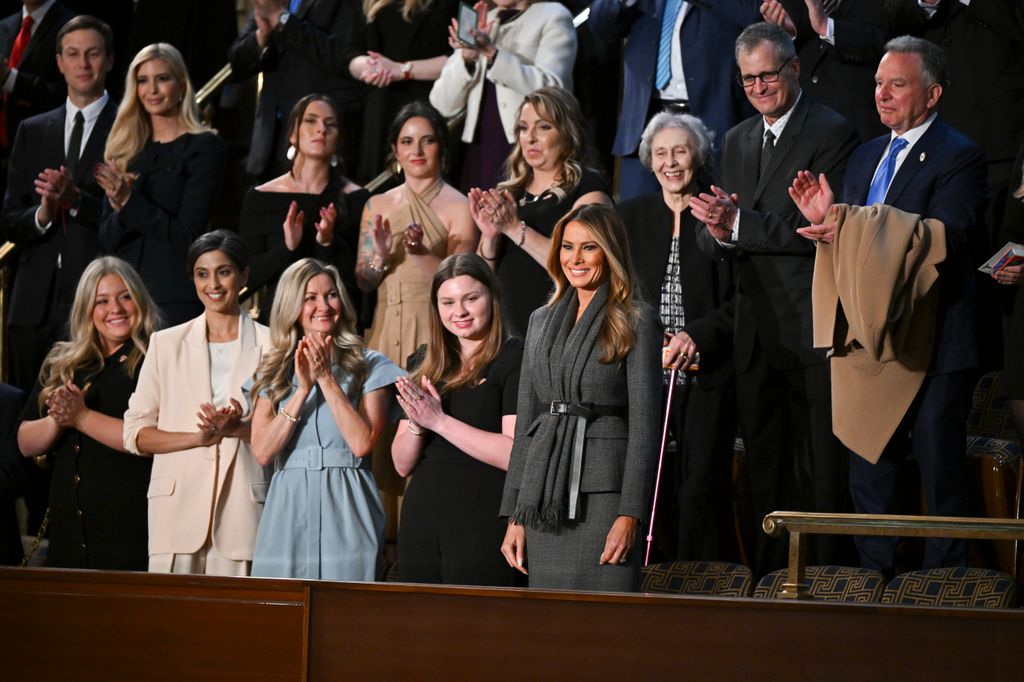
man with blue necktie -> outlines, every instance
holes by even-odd
[[[969,516],[967,490],[963,472],[966,437],[966,422],[979,363],[975,313],[976,296],[971,252],[974,241],[983,237],[983,213],[987,198],[985,157],[978,146],[935,114],[948,75],[944,51],[928,41],[905,36],[890,40],[876,72],[875,103],[882,123],[892,132],[860,146],[849,160],[840,199],[844,203],[858,205],[886,204],[925,218],[937,219],[945,225],[947,259],[938,266],[940,290],[930,365],[922,386],[878,462],[874,464],[850,451],[850,488],[857,513],[888,514],[897,512],[896,479],[900,462],[907,452],[907,436],[921,472],[922,488],[929,515]],[[800,231],[805,237],[832,242],[834,226],[822,225],[831,201],[829,186],[803,173],[794,185],[793,196],[812,226]],[[893,574],[897,538],[860,537],[856,539],[862,566]],[[967,554],[964,540],[934,539],[926,541],[923,567],[963,566]]]
[[[734,40],[746,26],[760,20],[759,0],[593,0],[589,22],[591,31],[599,40],[612,41],[626,38],[623,93],[616,136],[612,151],[620,160],[620,200],[660,191],[660,187],[652,173],[644,168],[636,156],[644,126],[652,115],[665,109],[697,115],[719,140],[735,123],[754,113],[742,92],[733,85],[737,71],[733,50]]]

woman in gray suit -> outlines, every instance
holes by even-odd
[[[661,336],[654,310],[638,298],[625,229],[615,210],[599,205],[585,205],[568,212],[555,227],[546,266],[555,288],[550,301],[531,315],[521,373],[516,430],[501,510],[510,520],[501,551],[514,568],[529,574],[531,587],[617,591],[636,590],[640,578],[639,526],[648,511],[657,453],[661,376]]]

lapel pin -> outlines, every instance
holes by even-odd
[[[921,152],[919,156],[919,161],[923,163],[926,159],[927,158],[927,154],[925,152]]]

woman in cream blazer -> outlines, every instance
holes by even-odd
[[[555,2],[533,2],[529,0],[496,0],[494,9],[488,11],[486,28],[478,33],[478,47],[472,48],[458,42],[454,29],[450,30],[450,43],[455,50],[445,64],[430,93],[430,102],[445,116],[451,118],[465,110],[466,116],[461,140],[470,145],[466,165],[472,166],[473,147],[480,146],[480,155],[489,158],[493,169],[475,169],[474,187],[492,181],[515,139],[518,108],[526,95],[545,86],[558,86],[571,91],[577,44],[572,15],[562,4]],[[492,130],[486,113],[496,108],[503,133],[502,150],[496,150],[480,137],[498,132]],[[493,88],[485,88],[485,83],[493,83]]]
[[[204,313],[189,322],[154,334],[124,420],[124,445],[130,452],[155,454],[148,494],[149,538],[149,571],[247,576],[252,558],[255,538],[269,477],[250,454],[248,408],[241,387],[256,369],[263,347],[269,347],[269,329],[252,321],[240,308],[239,296],[248,272],[248,253],[235,234],[220,230],[201,236],[190,248],[187,260]]]

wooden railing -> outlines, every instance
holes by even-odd
[[[764,531],[770,536],[781,537],[785,532],[789,532],[789,550],[787,578],[777,597],[787,599],[808,599],[808,587],[804,580],[806,546],[802,537],[809,534],[979,539],[1024,541],[1024,520],[928,516],[805,513],[801,512],[774,512],[767,515],[763,522]],[[1017,553],[1015,549],[1013,570],[1017,573]]]

